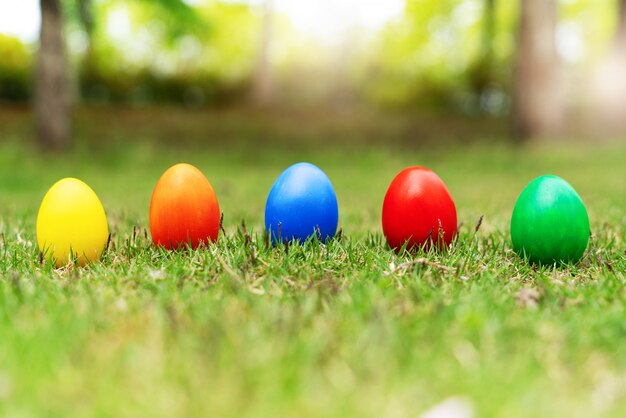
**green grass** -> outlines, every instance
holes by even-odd
[[[415,417],[452,396],[466,399],[477,417],[622,417],[626,408],[626,145],[555,145],[514,149],[494,142],[407,147],[404,141],[371,141],[360,147],[357,141],[309,143],[285,140],[254,142],[255,128],[245,126],[246,134],[227,143],[212,139],[183,147],[150,141],[150,134],[108,133],[108,144],[90,142],[85,130],[81,147],[64,156],[37,155],[18,134],[4,133],[0,153],[0,415],[8,417],[180,417],[199,416],[254,417]],[[507,225],[517,195],[531,179],[546,172],[562,176],[576,188],[588,207],[593,235],[586,257],[577,265],[557,269],[530,266],[511,252]],[[413,164],[425,165],[440,173],[456,201],[461,225],[458,240],[449,252],[397,256],[385,247],[380,225],[381,202],[389,182],[400,169]],[[77,176],[92,186],[105,206],[114,240],[101,264],[57,270],[39,262],[34,230],[37,208],[48,187],[63,176]],[[196,164],[214,185],[225,217],[226,236],[205,250],[169,252],[152,248],[146,230],[150,194],[162,171],[179,160]],[[271,183],[288,164],[308,160],[326,170],[339,194],[341,238],[324,246],[314,242],[301,246],[267,248],[262,234],[263,208]],[[485,218],[477,233],[474,228],[481,214]]]

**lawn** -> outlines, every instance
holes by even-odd
[[[577,141],[515,148],[487,132],[483,140],[461,141],[462,131],[442,129],[425,141],[410,124],[347,124],[325,129],[278,120],[268,127],[261,118],[232,115],[172,122],[161,113],[105,116],[84,113],[77,127],[79,144],[63,156],[41,154],[29,143],[29,118],[19,112],[0,128],[0,415],[7,417],[417,417],[452,397],[475,417],[624,417],[626,399],[626,143],[585,144]],[[508,224],[516,196],[531,179],[547,172],[567,179],[585,200],[591,220],[593,239],[581,263],[560,268],[530,266],[511,251]],[[424,165],[436,171],[447,184],[457,206],[461,231],[450,252],[396,255],[385,246],[380,223],[382,201],[388,184],[397,172],[408,165]],[[34,228],[38,206],[45,192],[56,180],[68,176],[80,177],[99,194],[107,213],[113,240],[101,264],[56,270],[39,260]],[[162,171],[181,160],[198,166],[212,182],[224,213],[225,235],[206,250],[170,252],[153,248],[146,230],[150,194]],[[285,167],[297,161],[310,161],[323,169],[333,182],[339,199],[341,236],[325,245],[314,242],[301,246],[268,248],[262,234],[265,198],[273,181]],[[468,414],[430,416],[466,418]]]

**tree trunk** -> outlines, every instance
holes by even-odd
[[[521,0],[521,16],[518,37],[518,52],[514,80],[513,116],[514,132],[517,139],[521,141],[539,138],[544,138],[558,134],[561,126],[562,112],[561,90],[559,84],[559,62],[556,51],[555,38],[555,31],[557,19],[557,2],[553,0]]]
[[[271,69],[270,51],[272,38],[273,20],[273,9],[272,0],[264,0],[263,5],[263,12],[261,23],[260,45],[258,59],[254,77],[253,96],[253,100],[256,105],[263,106],[269,105],[273,99],[273,81]]]
[[[37,82],[35,105],[39,142],[44,148],[58,150],[68,146],[70,131],[70,111],[66,56],[64,50],[61,0],[40,0],[41,14],[41,20],[40,43],[38,59]]]

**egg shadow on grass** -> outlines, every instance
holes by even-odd
[[[447,254],[453,251],[459,238],[459,232],[455,233],[450,243],[448,245],[445,241],[444,235],[441,228],[436,241],[433,239],[432,234],[435,228],[431,228],[429,235],[423,243],[411,243],[412,236],[405,240],[401,247],[392,247],[387,240],[386,247],[387,249],[393,251],[398,255],[407,255],[411,257],[421,256],[426,258],[437,254]]]
[[[105,250],[94,260],[90,259],[85,252],[81,255],[77,253],[70,247],[69,253],[66,260],[64,262],[60,262],[57,258],[53,256],[54,252],[51,246],[48,246],[43,249],[38,251],[38,263],[45,268],[52,270],[60,270],[71,271],[77,268],[89,268],[96,264],[101,263]]]
[[[340,242],[343,236],[343,229],[339,228],[333,235],[329,234],[323,235],[318,225],[315,227],[313,232],[307,236],[303,237],[291,234],[287,237],[282,237],[282,224],[279,222],[276,233],[273,230],[272,225],[264,230],[264,239],[268,248],[271,246],[276,248],[282,245],[288,251],[290,246],[299,246],[303,248],[309,248],[321,245],[327,245],[331,242],[334,241]]]
[[[538,268],[549,269],[560,269],[565,270],[577,267],[585,260],[587,252],[586,250],[581,256],[575,259],[557,259],[553,258],[547,259],[542,259],[538,257],[527,254],[526,250],[522,249],[521,251],[514,250],[515,256],[516,259],[530,266],[534,269]]]

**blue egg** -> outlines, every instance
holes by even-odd
[[[302,162],[288,167],[276,180],[271,189],[266,203],[265,214],[265,224],[267,232],[272,238],[273,242],[280,242],[294,239],[303,241],[319,232],[323,241],[332,237],[336,234],[338,223],[338,204],[334,189],[327,175],[315,165]]]

